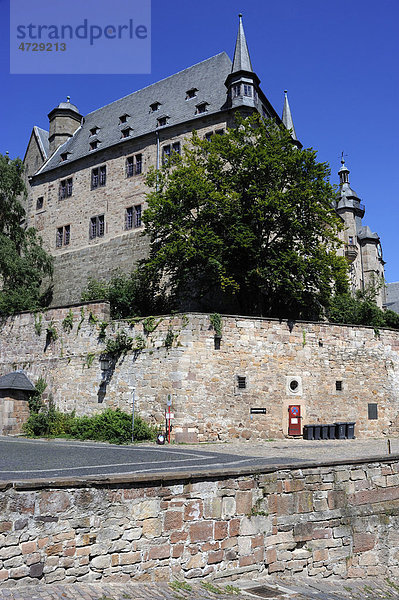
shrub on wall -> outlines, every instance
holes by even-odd
[[[63,413],[59,411],[51,404],[39,413],[32,414],[24,426],[24,432],[31,437],[65,437],[82,440],[92,440],[109,442],[115,444],[124,444],[130,442],[132,438],[132,416],[118,409],[107,409],[100,413],[90,417],[86,416],[78,417],[73,413]],[[148,424],[136,414],[134,425],[134,441],[155,440],[156,428]]]

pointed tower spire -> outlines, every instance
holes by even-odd
[[[228,90],[228,104],[229,108],[233,108],[244,107],[245,109],[256,108],[258,101],[259,78],[253,71],[242,22],[242,14],[239,14],[239,27],[236,42],[233,62],[231,71],[227,77],[225,83]]]
[[[346,183],[349,184],[349,175],[350,171],[349,170],[345,165],[344,152],[342,152],[341,157],[341,162],[342,166],[338,172],[340,179],[340,185],[342,188],[342,185]]]
[[[284,100],[284,105],[282,117],[282,121],[287,130],[291,130],[291,134],[294,141],[298,141],[295,130],[293,121],[290,107],[287,94],[287,90],[284,90],[285,97]]]
[[[232,68],[232,73],[242,71],[253,72],[252,66],[250,58],[247,44],[242,21],[242,15],[240,12],[239,17],[239,26],[235,49],[235,50]]]

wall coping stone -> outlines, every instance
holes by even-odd
[[[300,461],[291,465],[284,463],[276,463],[272,466],[251,466],[225,469],[205,470],[180,472],[178,475],[174,472],[138,474],[130,473],[113,475],[61,478],[22,480],[8,480],[0,481],[0,493],[11,488],[22,491],[27,490],[75,488],[99,488],[117,486],[124,484],[138,485],[143,484],[149,484],[153,486],[167,484],[168,486],[174,483],[183,481],[190,482],[197,482],[225,477],[229,479],[233,476],[240,476],[266,474],[284,470],[289,471],[300,469],[312,469],[330,466],[360,465],[381,462],[391,462],[399,459],[399,454],[389,454],[391,455],[376,456],[372,457],[335,460],[325,460],[316,462]]]

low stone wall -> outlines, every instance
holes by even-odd
[[[128,412],[132,410],[134,387],[137,412],[152,423],[164,424],[167,395],[171,396],[174,417],[172,435],[179,441],[194,442],[235,438],[254,439],[281,438],[288,435],[288,406],[299,405],[303,424],[356,421],[355,435],[361,438],[399,433],[399,332],[362,327],[332,325],[324,323],[295,323],[270,319],[223,316],[220,348],[215,342],[215,334],[209,314],[173,315],[155,319],[150,323],[144,319],[109,322],[109,306],[103,302],[53,309],[41,314],[21,314],[6,320],[0,331],[0,375],[22,368],[34,384],[41,375],[47,382],[46,395],[52,395],[57,406],[64,411],[75,410],[77,415],[97,413],[107,407],[118,407]],[[100,357],[106,346],[104,338],[114,339],[124,333],[140,346],[139,351],[122,354],[113,369],[105,389],[101,384]],[[49,328],[55,329],[57,337],[49,340],[47,333]],[[65,318],[71,316],[70,327],[66,327]],[[107,325],[102,339],[101,323]]]
[[[238,474],[139,476],[119,476],[112,479],[2,484],[0,498],[0,581],[3,586],[39,582],[112,581],[119,582],[228,577],[233,579],[243,573],[247,576],[277,572],[292,576],[296,573],[322,577],[334,575],[346,578],[373,576],[399,576],[399,456],[388,459],[360,463],[288,468],[266,472],[242,471]]]

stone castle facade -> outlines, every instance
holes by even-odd
[[[49,113],[49,132],[34,126],[24,160],[28,193],[26,210],[28,224],[37,228],[47,250],[55,257],[54,305],[78,302],[90,276],[108,280],[117,268],[128,273],[148,251],[148,241],[143,235],[142,215],[145,208],[145,175],[151,165],[157,168],[174,152],[180,152],[184,142],[194,129],[204,138],[219,134],[232,125],[237,111],[245,115],[257,111],[263,116],[283,123],[290,130],[295,144],[302,147],[296,135],[287,95],[281,120],[260,87],[260,81],[252,67],[241,18],[233,61],[224,52],[83,116],[71,101],[62,102]],[[351,283],[354,290],[385,279],[379,236],[362,225],[364,207],[348,182],[348,169],[343,165],[340,171],[340,192],[336,208],[345,225],[343,234],[344,252],[351,265]],[[380,289],[379,305],[383,303],[383,288]]]

